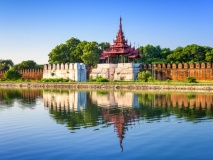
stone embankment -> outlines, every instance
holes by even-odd
[[[174,91],[198,91],[209,92],[213,92],[213,86],[209,85],[210,86],[206,85],[156,85],[136,84],[116,84],[98,83],[28,83],[22,82],[24,83],[0,83],[0,87],[3,88],[33,88],[52,89],[66,89],[95,90],[122,90],[135,91],[154,90],[159,91],[163,90]]]

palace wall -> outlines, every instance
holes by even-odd
[[[18,72],[22,74],[22,79],[26,80],[30,79],[28,80],[38,80],[42,79],[43,75],[43,69],[26,69],[22,70],[18,70]]]
[[[0,79],[4,78],[4,73],[5,75],[6,71],[0,71]]]
[[[141,71],[149,70],[152,74],[154,78],[160,80],[164,80],[169,79],[177,81],[182,81],[186,80],[187,77],[195,77],[197,81],[198,80],[213,80],[213,71],[212,64],[210,63],[201,63],[191,64],[185,63],[183,64],[181,63],[177,64],[151,64],[145,65],[147,64],[141,65]]]
[[[112,80],[124,80],[128,81],[132,80],[136,80],[137,76],[137,75],[140,71],[140,65],[142,64],[136,63],[119,63],[117,64],[98,64],[97,67],[92,69],[90,75],[90,77],[95,78],[100,77],[100,76],[107,79]]]
[[[22,74],[22,79],[26,80],[30,79],[28,80],[38,80],[42,79],[43,75],[43,69],[26,69],[22,70],[18,70],[18,72]],[[4,76],[6,72],[7,71],[0,71],[0,79],[4,78]]]
[[[204,80],[209,81],[213,80],[213,67],[212,63],[202,63],[190,64],[186,63],[182,64],[183,63],[175,64],[149,64],[129,63],[107,64],[98,64],[97,67],[88,69],[83,63],[69,63],[71,64],[65,63],[67,64],[45,64],[43,69],[31,69],[19,70],[18,72],[22,74],[22,79],[37,80],[44,78],[64,78],[64,79],[68,78],[74,81],[87,81],[88,77],[92,77],[95,78],[99,76],[112,80],[124,80],[128,81],[137,79],[137,74],[141,71],[149,70],[152,74],[155,79],[162,80],[170,79],[176,81],[185,81],[187,77],[194,77],[198,80]],[[0,71],[0,79],[4,78],[6,71]]]
[[[87,80],[87,76],[85,64],[81,63],[69,63],[71,64],[66,63],[64,64],[46,64],[44,65],[43,78],[60,78],[69,79],[74,81],[83,82]]]

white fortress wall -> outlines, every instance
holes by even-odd
[[[101,77],[111,80],[115,79],[114,78],[115,69],[117,68],[117,64],[108,64],[104,63],[106,64],[97,64],[97,68],[93,68],[90,74],[90,77],[94,78]]]
[[[137,79],[137,75],[140,71],[140,63],[120,63],[116,64],[99,64],[98,63],[97,68],[93,68],[90,74],[90,77],[97,78],[99,76],[106,78],[110,80],[124,80],[126,81],[135,80]]]
[[[140,63],[120,63],[119,62],[118,67],[115,71],[114,80],[124,80],[126,81],[135,80],[137,79],[137,75],[140,71]]]
[[[66,63],[64,64],[46,64],[44,65],[43,78],[61,78],[73,80],[73,81],[84,82],[86,81],[86,68],[84,63],[69,63],[71,64]]]

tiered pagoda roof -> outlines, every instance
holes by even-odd
[[[122,19],[120,16],[120,23],[118,32],[116,38],[116,40],[113,40],[114,44],[109,46],[111,47],[110,48],[103,51],[101,56],[100,59],[101,60],[107,60],[108,58],[108,62],[111,57],[115,57],[121,55],[128,58],[129,59],[139,58],[140,57],[140,53],[138,49],[135,49],[135,47],[131,47],[131,43],[129,46],[127,40],[125,38],[122,27]]]

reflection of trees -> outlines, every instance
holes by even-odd
[[[17,99],[21,98],[21,90],[7,89],[0,89],[0,103],[3,104],[7,105],[8,106],[12,106],[14,103],[15,99]]]
[[[140,117],[147,119],[153,120],[158,119],[172,115],[176,115],[177,118],[184,118],[188,121],[192,121],[196,122],[203,118],[213,118],[213,94],[200,94],[202,93],[196,94],[185,94],[171,93],[167,94],[159,93],[161,94],[149,93],[142,93],[137,96],[140,103],[140,107],[135,109],[140,113]]]
[[[35,106],[36,99],[42,95],[42,90],[26,89],[1,89],[0,87],[0,104],[8,106],[13,106],[15,102],[16,102],[21,105],[21,107],[25,106],[27,107],[31,107]]]

